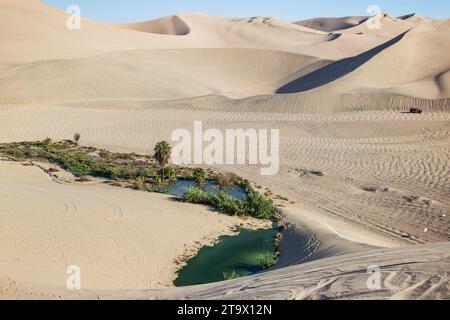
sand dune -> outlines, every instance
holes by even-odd
[[[433,19],[419,15],[421,14],[414,13],[412,14],[405,15],[403,16],[399,16],[398,18],[405,21],[411,22],[417,25],[426,22],[431,22],[435,20]]]
[[[0,67],[4,68],[21,64],[53,59],[68,59],[100,54],[117,50],[135,49],[145,47],[152,48],[156,45],[150,41],[144,44],[142,40],[151,40],[151,36],[143,33],[128,30],[114,26],[106,25],[83,19],[81,30],[69,30],[66,26],[68,15],[37,0],[0,0],[0,41],[9,45],[0,47]],[[156,39],[162,36],[154,35]]]
[[[350,17],[332,18],[316,18],[295,22],[295,24],[314,29],[326,32],[331,32],[346,29],[357,26],[368,19],[368,17],[360,16],[348,16]]]
[[[0,161],[0,199],[5,209],[0,215],[2,234],[0,264],[0,297],[13,298],[201,298],[341,298],[448,298],[449,247],[450,233],[449,215],[450,108],[450,20],[435,21],[416,15],[396,17],[381,15],[381,29],[369,31],[363,17],[319,18],[294,24],[268,17],[229,19],[197,13],[182,13],[162,19],[126,25],[110,25],[82,19],[82,30],[67,30],[67,15],[36,0],[0,0],[0,143],[49,138],[63,140],[81,132],[81,143],[115,151],[149,154],[157,141],[169,138],[174,129],[192,128],[194,120],[202,120],[206,126],[223,130],[231,128],[280,129],[281,172],[275,176],[260,176],[258,166],[212,166],[218,171],[233,172],[276,194],[288,197],[290,201],[275,200],[284,210],[289,229],[284,243],[280,269],[235,281],[183,290],[123,292],[119,290],[161,288],[170,284],[182,253],[225,233],[240,219],[215,214],[200,206],[187,206],[158,195],[110,187],[95,182],[88,185],[52,180],[38,169]],[[68,293],[64,288],[65,268],[70,263],[82,265],[87,272],[86,291]],[[365,268],[373,264],[381,265],[384,273],[383,290],[367,293]],[[410,107],[421,107],[423,114],[406,114]]]
[[[450,46],[446,40],[450,35],[450,29],[447,22],[436,22],[424,23],[408,32],[393,39],[380,46],[355,57],[345,59],[326,66],[302,77],[281,88],[278,92],[283,93],[301,92],[324,86],[324,90],[329,90],[333,93],[372,93],[381,92],[430,99],[448,98],[450,94],[450,87],[448,87],[447,74],[450,67],[450,59],[448,54]],[[389,76],[385,75],[389,69]]]
[[[414,27],[423,23],[432,22],[433,20],[429,18],[423,17],[418,14],[410,14],[398,17],[392,16],[386,13],[382,13],[374,17],[364,16],[354,16],[335,18],[317,18],[295,22],[295,24],[327,32],[358,34],[374,34],[379,36],[390,37],[398,35]],[[380,28],[369,28],[375,21],[379,24]]]
[[[431,99],[445,98],[450,96],[450,88],[445,75],[450,67],[450,58],[448,54],[450,50],[450,43],[444,39],[450,38],[450,29],[447,22],[444,27],[442,22],[438,23],[440,29],[436,31],[435,22],[421,25],[409,32],[398,42],[377,55],[346,78],[340,80],[342,84],[338,82],[333,90],[343,91],[339,86],[347,87],[345,91],[349,92],[374,91],[381,91]],[[387,77],[386,70],[390,71]]]
[[[259,94],[269,94],[275,92],[277,88],[302,75],[326,65],[328,61],[312,57],[274,51],[249,49],[185,49],[181,50],[138,50],[117,52],[90,58],[66,60],[54,60],[34,63],[7,70],[0,74],[1,101],[44,101],[53,102],[57,101],[136,98],[147,99],[166,99],[219,94],[235,97],[253,96]]]
[[[228,19],[198,14],[186,14],[124,27],[101,24],[84,20],[80,31],[65,29],[66,14],[33,0],[27,10],[23,10],[23,3],[1,0],[0,5],[4,7],[0,37],[9,46],[2,46],[0,64],[9,68],[0,74],[0,91],[3,103],[14,102],[81,100],[86,99],[123,99],[128,98],[151,99],[181,98],[214,94],[219,94],[237,98],[263,94],[304,92],[332,82],[332,94],[383,92],[425,98],[448,98],[448,93],[446,72],[450,65],[446,51],[440,44],[448,35],[448,24],[441,22],[422,23],[411,31],[400,43],[387,49],[400,38],[383,41],[383,37],[371,34],[360,36],[349,28],[347,33],[330,35],[270,18]],[[381,25],[393,35],[407,28],[400,27],[408,18],[398,19],[386,15]],[[402,69],[387,79],[380,70]],[[26,15],[27,24],[19,23],[16,16]],[[150,33],[153,28],[162,28],[161,34]],[[60,46],[56,39],[64,40],[68,45]],[[411,51],[418,52],[403,59],[404,54]],[[184,33],[189,28],[189,33],[183,36],[173,35]],[[331,59],[339,60],[330,66]],[[432,61],[425,65],[420,61]],[[194,49],[201,47],[210,49]]]
[[[204,14],[181,14],[158,21],[143,22],[139,24],[124,26],[104,24],[82,19],[81,30],[69,30],[66,26],[68,15],[37,0],[0,0],[0,41],[8,45],[0,47],[0,69],[41,61],[50,60],[84,58],[117,51],[144,49],[219,48],[250,48],[283,51],[319,57],[325,59],[338,59],[363,52],[381,43],[382,39],[371,37],[360,37],[357,46],[348,46],[349,42],[331,41],[328,34],[276,20],[265,18],[243,19],[227,19],[219,17],[211,17]],[[187,32],[187,27],[191,31],[182,37],[175,34]],[[163,34],[145,32],[141,30],[155,31]]]
[[[137,23],[127,24],[122,25],[122,27],[129,29],[148,33],[152,33],[170,35],[186,35],[190,33],[190,27],[178,16],[174,15],[174,16],[165,17],[160,19]]]
[[[380,36],[387,37],[391,38],[403,33],[411,29],[417,25],[412,21],[400,19],[386,13],[381,13],[374,17],[369,17],[368,19],[353,27],[335,31],[337,32],[357,34],[374,34]],[[373,27],[376,23],[377,27]]]
[[[314,89],[335,81],[357,70],[381,52],[400,41],[404,37],[401,35],[375,48],[357,56],[341,60],[328,65],[318,70],[312,72],[286,85],[278,90],[278,93],[291,93],[302,92]]]

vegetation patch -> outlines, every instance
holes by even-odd
[[[190,203],[209,205],[222,213],[239,216],[250,216],[258,219],[273,220],[277,220],[277,209],[275,208],[271,199],[267,198],[253,190],[247,190],[247,196],[245,200],[236,199],[223,191],[216,193],[209,193],[198,187],[192,187],[183,195],[183,201]]]

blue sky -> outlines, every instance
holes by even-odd
[[[445,0],[321,0],[202,0],[43,0],[48,4],[65,10],[69,5],[76,4],[81,7],[82,16],[91,19],[106,22],[130,22],[146,20],[183,12],[203,12],[212,15],[231,17],[271,16],[290,21],[294,21],[314,17],[327,16],[367,15],[366,11],[369,5],[377,5],[382,11],[397,15],[401,15],[416,12],[426,16],[441,19],[450,17],[450,1]]]

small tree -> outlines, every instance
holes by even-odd
[[[74,140],[75,144],[78,144],[81,137],[80,133],[76,133],[74,136]]]
[[[202,185],[206,180],[206,173],[204,169],[200,168],[197,168],[193,170],[193,176],[194,180],[198,185]]]
[[[167,164],[170,158],[171,154],[171,147],[169,143],[165,141],[160,141],[162,142],[157,143],[154,149],[154,157],[158,162],[161,167],[162,179],[163,183],[165,179],[164,168]]]

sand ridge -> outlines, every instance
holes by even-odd
[[[183,21],[183,19],[176,15],[174,15],[150,21],[137,23],[126,24],[120,25],[124,28],[148,33],[152,33],[168,35],[188,35],[191,31],[190,27]]]

